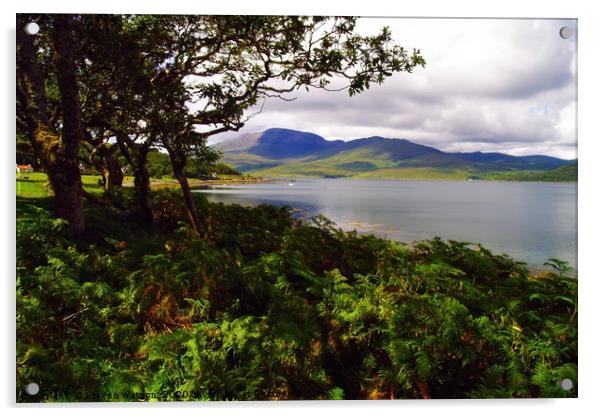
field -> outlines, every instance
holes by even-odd
[[[33,172],[31,173],[18,173],[16,179],[16,196],[19,198],[43,198],[52,196],[52,192],[47,183],[47,175],[42,172]],[[256,178],[248,176],[228,175],[221,175],[219,179],[211,180],[189,179],[190,187],[197,187],[224,184],[237,184],[261,181],[261,178]],[[104,190],[101,184],[102,175],[82,175],[82,180],[85,190],[93,194],[98,195],[102,194]],[[176,179],[167,177],[151,179],[151,187],[156,190],[163,187],[172,188],[177,188],[179,185]],[[127,175],[124,179],[124,187],[133,187],[133,178]]]
[[[19,198],[43,198],[52,196],[52,192],[47,184],[47,174],[40,172],[32,172],[30,173],[18,173],[16,181],[16,196]],[[85,188],[88,192],[95,194],[101,194],[103,190],[99,182],[101,175],[82,175],[82,181]]]

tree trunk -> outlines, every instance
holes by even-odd
[[[82,132],[80,113],[79,93],[75,73],[73,30],[72,31],[73,18],[68,15],[59,15],[55,17],[53,28],[54,65],[56,72],[62,107],[62,132],[55,131],[49,120],[47,103],[45,93],[45,80],[44,73],[36,55],[37,47],[34,43],[34,37],[24,33],[23,25],[27,22],[20,19],[17,31],[18,54],[18,86],[17,91],[18,107],[27,127],[27,134],[34,150],[48,176],[55,195],[54,202],[55,215],[68,221],[70,230],[76,235],[82,234],[85,226],[83,214],[83,191],[78,159],[79,148]]]
[[[197,235],[201,235],[203,230],[203,226],[196,207],[185,172],[186,159],[181,155],[176,154],[171,148],[167,148],[172,164],[174,174],[180,185],[183,195],[184,201],[186,206],[187,214],[191,223],[193,230]]]
[[[181,188],[186,206],[188,216],[190,220],[194,231],[197,235],[201,235],[202,229],[203,231],[203,226],[198,213],[190,188],[187,178],[183,172],[179,173],[175,173]]]
[[[75,167],[62,165],[63,166],[52,165],[48,172],[50,180],[54,193],[54,207],[56,215],[69,221],[69,229],[76,235],[81,235],[85,229],[85,225],[83,213],[83,190],[79,168],[76,163]]]
[[[27,136],[36,156],[40,161],[45,171],[48,167],[49,159],[40,139],[40,131],[46,131],[50,132],[47,101],[45,95],[45,78],[41,67],[37,60],[36,51],[32,36],[25,33],[24,28],[24,22],[17,22],[22,23],[17,29],[17,100],[18,114],[22,116]]]
[[[108,170],[105,166],[101,166],[95,165],[98,170],[99,168],[102,178],[101,180],[104,191],[105,190],[106,192],[108,188],[108,178],[109,174]]]
[[[153,215],[150,185],[150,176],[147,169],[148,154],[150,147],[150,143],[146,143],[141,145],[135,143],[130,139],[125,131],[117,129],[116,134],[117,143],[121,153],[126,159],[132,168],[134,175],[134,182],[137,205],[136,213],[138,214],[138,220],[149,227],[153,222]]]
[[[106,175],[105,190],[109,191],[113,191],[117,187],[121,187],[123,183],[124,175],[122,170],[121,165],[117,159],[113,154],[109,154],[106,158]]]
[[[146,225],[152,225],[153,221],[153,216],[151,195],[150,188],[150,177],[146,165],[147,163],[148,149],[142,148],[137,152],[134,169],[134,183],[140,216],[140,220]]]
[[[69,15],[58,15],[55,17],[53,38],[55,53],[54,61],[57,72],[58,85],[61,97],[63,121],[61,143],[56,152],[56,160],[49,169],[49,174],[55,194],[54,202],[56,215],[68,220],[72,231],[76,234],[81,234],[84,230],[83,201],[83,191],[78,156],[83,130],[82,132],[78,84],[77,86],[74,52],[75,46],[73,28],[73,17]]]

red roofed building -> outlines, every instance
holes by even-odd
[[[21,165],[17,164],[16,167],[16,172],[19,173],[33,172],[34,170],[32,166],[28,164],[29,165]]]

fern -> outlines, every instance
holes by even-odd
[[[553,272],[532,276],[523,264],[473,244],[435,239],[409,246],[340,230],[324,218],[316,218],[313,224],[295,220],[286,209],[265,206],[252,208],[206,204],[207,237],[200,239],[178,224],[177,212],[161,211],[157,230],[146,230],[112,217],[98,226],[101,237],[93,244],[72,240],[47,210],[21,206],[17,226],[17,401],[32,401],[22,390],[33,379],[43,387],[38,401],[99,400],[224,400],[515,397],[575,397],[577,393],[577,281],[563,262],[550,260]],[[153,196],[162,207],[175,207],[169,193],[158,192]],[[565,392],[560,384],[565,377],[573,381],[574,388]],[[109,214],[97,210],[100,219]]]

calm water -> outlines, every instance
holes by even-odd
[[[533,265],[542,265],[548,258],[557,257],[576,266],[577,211],[576,200],[577,184],[467,181],[370,181],[339,179],[300,180],[293,183],[268,183],[233,186],[222,186],[196,191],[206,193],[210,201],[251,205],[269,203],[300,208],[305,216],[324,214],[345,230],[355,229],[399,241],[410,242],[439,236],[445,239],[479,242],[496,253],[504,253]]]

